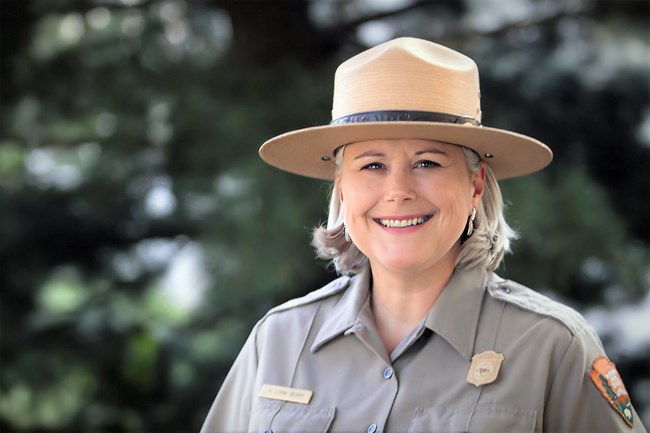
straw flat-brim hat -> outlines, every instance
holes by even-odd
[[[335,151],[345,144],[376,139],[428,139],[463,146],[474,150],[491,168],[497,180],[525,175],[539,170],[549,164],[552,158],[552,151],[538,140],[515,132],[481,126],[480,91],[478,69],[474,61],[462,54],[432,42],[413,38],[398,38],[371,48],[351,58],[340,65],[335,74],[332,120],[331,124],[292,131],[275,137],[264,143],[260,149],[260,155],[264,161],[283,170],[308,177],[332,180],[335,176]]]

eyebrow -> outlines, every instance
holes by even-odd
[[[445,152],[441,150],[435,148],[431,148],[433,149],[422,150],[415,152],[415,155],[418,156],[429,153],[438,154],[445,155],[443,156],[447,156],[449,155]]]
[[[367,151],[359,155],[354,158],[355,160],[360,159],[366,157],[383,157],[386,155],[380,152],[371,151]]]
[[[430,153],[433,154],[440,154],[445,156],[449,155],[445,152],[439,149],[431,148],[433,149],[420,150],[415,152],[414,156],[419,156]],[[366,157],[385,157],[385,153],[374,151],[368,151],[359,155],[354,158],[355,160],[360,159]]]

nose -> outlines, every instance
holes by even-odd
[[[395,202],[400,203],[407,200],[411,200],[415,199],[415,191],[412,182],[412,176],[409,169],[396,169],[390,171],[386,181],[385,200],[389,202]]]

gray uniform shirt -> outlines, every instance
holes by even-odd
[[[450,431],[495,432],[584,432],[645,431],[633,409],[629,407],[625,414],[632,417],[632,428],[589,377],[593,362],[604,353],[599,339],[578,313],[529,289],[485,271],[457,269],[428,315],[391,353],[387,353],[376,331],[370,307],[369,269],[353,277],[341,277],[323,288],[273,309],[256,325],[222,386],[202,428],[202,432],[427,432]],[[488,350],[504,356],[495,381],[478,387],[467,382],[472,356]],[[259,396],[264,384],[314,392],[307,404]]]

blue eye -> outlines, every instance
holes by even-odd
[[[362,167],[362,170],[378,170],[384,168],[384,165],[381,163],[377,162],[373,162],[371,163],[366,165]]]
[[[417,162],[415,165],[415,167],[429,168],[434,168],[442,166],[438,163],[428,160],[424,160]]]

